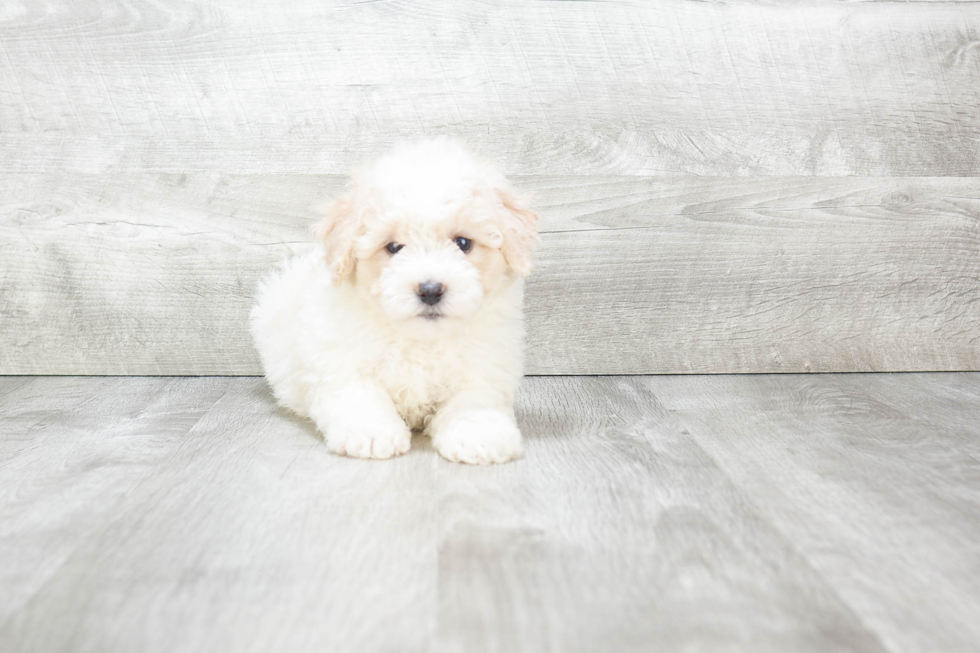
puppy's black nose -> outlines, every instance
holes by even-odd
[[[426,281],[419,284],[418,291],[418,295],[421,301],[428,305],[435,305],[440,301],[444,292],[444,287],[442,283],[430,281]]]

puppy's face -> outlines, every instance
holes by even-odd
[[[414,332],[435,334],[443,328],[471,320],[488,297],[531,270],[530,258],[536,238],[536,215],[514,194],[503,177],[451,141],[431,141],[393,151],[372,167],[355,174],[350,192],[330,207],[326,219],[313,229],[325,248],[328,263],[338,281],[350,280],[391,322]]]

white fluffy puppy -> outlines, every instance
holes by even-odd
[[[373,164],[353,172],[347,192],[328,207],[326,218],[312,227],[318,245],[307,255],[290,260],[261,283],[250,326],[267,377],[280,404],[313,419],[333,452],[359,457],[386,458],[409,451],[412,430],[427,432],[439,453],[449,460],[470,463],[506,462],[521,455],[521,434],[514,419],[513,400],[523,371],[523,278],[530,273],[538,217],[498,171],[452,140],[442,138],[397,147]]]

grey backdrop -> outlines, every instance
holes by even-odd
[[[4,3],[0,11],[0,372],[10,374],[256,374],[260,371],[247,335],[246,318],[256,278],[277,260],[304,247],[315,204],[338,190],[349,167],[403,138],[450,133],[464,138],[538,196],[544,243],[527,294],[530,373],[620,373],[947,370],[980,369],[980,155],[980,11],[974,2],[899,3],[605,2],[294,2],[244,4],[237,2],[75,2]]]

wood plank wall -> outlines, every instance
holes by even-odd
[[[629,2],[458,2],[430,1],[322,2],[44,0],[0,4],[0,372],[59,374],[259,374],[245,324],[255,280],[277,260],[304,247],[314,204],[340,189],[347,169],[401,139],[442,133],[462,137],[538,196],[544,234],[537,271],[528,285],[529,373],[560,374],[943,370],[980,369],[980,8],[976,2]]]

